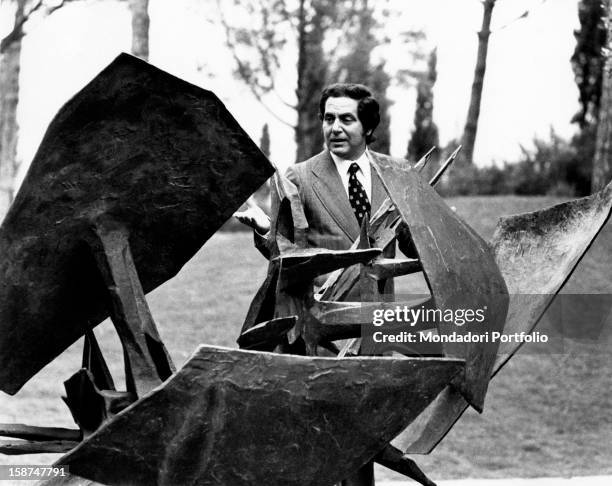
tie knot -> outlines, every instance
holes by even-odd
[[[360,169],[359,165],[355,162],[353,162],[350,166],[348,170],[349,174],[352,175],[356,174],[359,170]]]

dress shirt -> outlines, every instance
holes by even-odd
[[[349,172],[349,168],[353,162],[357,163],[360,169],[360,170],[356,172],[356,177],[364,189],[370,202],[372,201],[371,192],[371,168],[368,150],[366,149],[363,154],[356,160],[349,160],[343,159],[330,152],[330,154],[342,181],[346,193],[348,198]]]

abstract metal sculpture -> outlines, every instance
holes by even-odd
[[[612,181],[603,190],[588,197],[563,203],[540,211],[502,218],[498,224],[490,244],[494,251],[496,261],[504,277],[510,293],[508,317],[504,329],[505,334],[533,331],[556,295],[567,281],[588,249],[610,217],[612,206]],[[393,442],[406,453],[430,453],[448,432],[467,407],[467,403],[456,391],[449,387],[431,404],[427,411]],[[518,350],[521,344],[510,342],[500,345],[491,376],[495,375]]]
[[[273,168],[214,95],[127,55],[121,55],[60,110],[48,129],[21,188],[0,229],[0,275],[0,390],[15,394],[26,381],[82,335],[112,313],[132,369],[141,377],[134,381],[140,395],[170,376],[172,367],[149,312],[144,295],[175,275],[243,201],[272,174]]]
[[[274,170],[215,96],[127,55],[121,55],[62,109],[51,124],[15,202],[0,229],[0,389],[11,394],[78,338],[85,335],[82,368],[65,383],[67,403],[80,430],[0,425],[0,434],[18,440],[0,445],[2,453],[67,451],[58,463],[70,466],[71,475],[48,484],[80,484],[331,485],[373,460],[427,484],[432,484],[403,453],[429,453],[470,405],[481,411],[489,380],[517,350],[518,345],[444,343],[439,357],[358,357],[360,338],[373,309],[392,308],[384,294],[388,278],[423,271],[431,295],[401,304],[451,310],[459,306],[487,307],[488,330],[531,332],[611,214],[612,186],[593,196],[545,210],[502,220],[491,243],[484,242],[417,174],[423,163],[410,168],[384,163],[376,166],[389,198],[363,227],[359,240],[346,252],[306,247],[307,222],[295,185],[275,173],[274,224],[270,232],[271,252],[267,277],[253,300],[238,341],[242,351],[201,346],[181,369],[175,371],[149,311],[144,295],[172,277]],[[110,315],[125,351],[126,389],[118,392],[91,329]],[[398,239],[415,247],[418,259],[381,259],[381,249]],[[438,322],[429,326],[442,336],[458,330],[456,325]],[[325,284],[315,293],[313,278],[331,272]],[[526,302],[515,296],[539,292]],[[343,301],[357,290],[358,302]],[[350,339],[339,348],[337,340]]]
[[[319,485],[323,480],[330,484],[345,477],[374,455],[406,425],[412,421],[439,392],[463,368],[460,360],[434,359],[427,360],[379,358],[351,359],[307,358],[298,356],[214,348],[202,346],[176,374],[161,386],[112,419],[61,460],[74,474],[109,484],[121,484],[128,479],[130,484],[183,484],[249,486],[254,484],[281,485]]]

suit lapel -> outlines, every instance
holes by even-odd
[[[331,217],[342,231],[353,241],[359,236],[360,229],[342,183],[340,176],[327,150],[320,154],[317,161],[311,169],[315,177],[315,181],[313,185],[313,190]]]

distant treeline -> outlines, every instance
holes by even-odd
[[[521,146],[522,154],[518,160],[508,161],[500,165],[481,167],[473,165],[459,165],[451,168],[437,187],[438,192],[444,196],[508,194],[525,195],[550,195],[574,197],[586,196],[591,193],[591,182],[592,164],[595,148],[595,138],[594,129],[580,131],[569,141],[562,138],[552,130],[548,139],[534,139],[532,150]],[[450,143],[449,150],[457,144]]]

